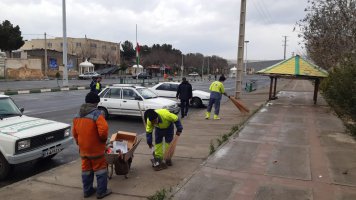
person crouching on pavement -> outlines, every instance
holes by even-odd
[[[176,127],[176,135],[180,135],[183,129],[183,127],[177,115],[170,112],[166,109],[147,109],[144,115],[147,123],[146,126],[146,134],[147,144],[151,150],[153,146],[152,141],[152,135],[154,127],[155,129],[155,136],[154,157],[153,164],[154,170],[158,171],[167,168],[167,164],[169,166],[173,165],[171,159],[163,161],[163,157],[164,153],[163,148],[163,137],[165,140],[165,150],[167,150],[174,136],[174,127],[173,122]]]
[[[220,103],[223,93],[226,97],[227,95],[225,91],[223,83],[226,79],[222,74],[219,79],[219,81],[214,81],[210,86],[209,90],[211,91],[210,96],[209,103],[207,107],[207,110],[205,119],[209,119],[212,108],[213,104],[214,106],[214,115],[213,119],[216,120],[220,120],[219,113],[220,107]]]
[[[180,103],[181,109],[181,118],[185,118],[183,117],[187,116],[189,107],[189,102],[192,97],[192,88],[191,84],[187,81],[185,77],[182,78],[182,83],[179,85],[177,91],[176,96],[177,100],[179,97],[181,104]]]
[[[108,179],[107,174],[107,163],[104,154],[106,147],[106,143],[108,136],[108,125],[100,110],[96,109],[100,100],[99,96],[94,92],[89,92],[85,98],[85,104],[82,105],[78,114],[73,120],[73,125],[72,132],[76,142],[79,147],[80,154],[82,161],[82,178],[84,197],[85,198],[89,197],[96,192],[97,199],[103,198],[111,193],[111,190],[107,188]],[[96,175],[97,183],[97,188],[93,188],[94,173]]]

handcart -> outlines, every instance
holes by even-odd
[[[126,179],[127,177],[128,179],[128,175],[131,165],[134,156],[134,152],[141,141],[143,139],[139,139],[138,142],[135,136],[134,142],[133,140],[132,146],[128,151],[128,152],[123,154],[121,153],[111,153],[105,152],[105,156],[108,166],[107,165],[108,174],[108,178],[111,179],[113,175],[114,170],[117,175],[124,175]],[[117,141],[119,136],[115,136]],[[113,140],[113,136],[111,140],[112,141]],[[109,143],[108,148],[110,144]]]

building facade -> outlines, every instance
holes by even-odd
[[[116,43],[98,40],[85,38],[67,38],[67,50],[68,54],[76,56],[79,62],[78,63],[87,60],[94,64],[96,68],[109,65],[114,66],[120,66],[120,43]],[[25,51],[35,49],[45,49],[46,44],[48,50],[54,50],[59,52],[63,52],[63,37],[58,37],[53,39],[47,39],[45,44],[45,39],[34,39],[29,41],[25,41],[25,44],[19,49]],[[78,70],[78,65],[74,67]]]

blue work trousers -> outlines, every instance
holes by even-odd
[[[209,103],[207,107],[207,112],[209,112],[210,113],[212,109],[213,104],[214,106],[214,113],[215,115],[219,115],[220,105],[220,103],[221,99],[219,98],[220,99],[214,98],[210,98],[209,101]]]

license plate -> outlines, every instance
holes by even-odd
[[[55,147],[53,148],[49,148],[51,149],[45,150],[43,152],[43,157],[47,157],[54,154],[58,153],[63,149]]]

